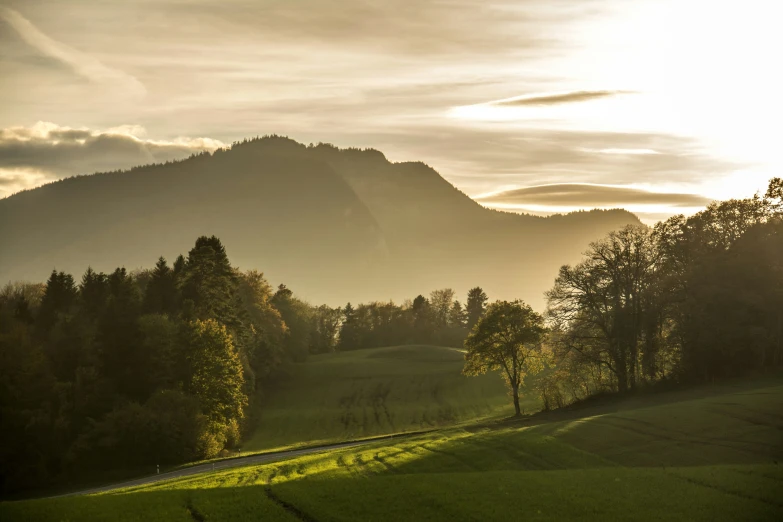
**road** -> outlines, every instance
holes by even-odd
[[[269,453],[253,455],[223,460],[205,464],[196,465],[176,470],[122,482],[54,496],[48,498],[53,498],[100,493],[122,488],[151,484],[169,479],[185,477],[213,471],[223,470],[253,464],[268,463],[283,459],[331,450],[360,446],[379,441],[377,439],[364,440],[366,441],[351,442]]]

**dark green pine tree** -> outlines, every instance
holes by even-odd
[[[339,338],[337,346],[340,351],[353,350],[359,348],[359,334],[356,322],[356,317],[355,310],[349,301],[343,310],[343,320],[339,332]]]
[[[453,327],[464,327],[466,320],[466,314],[461,304],[457,299],[453,303],[449,313],[449,325]]]
[[[422,295],[418,295],[413,301],[411,310],[413,321],[413,341],[419,343],[429,343],[432,339],[434,332],[434,324],[429,300]]]
[[[140,378],[149,368],[149,357],[139,347],[141,343],[138,321],[141,311],[141,300],[133,280],[124,268],[119,268],[107,277],[109,292],[105,309],[98,326],[98,351],[101,370],[103,374],[115,387],[115,391],[121,395],[143,401],[151,390],[144,389],[145,380]]]
[[[44,336],[48,336],[58,319],[60,315],[72,312],[77,299],[78,294],[74,279],[70,274],[53,270],[46,284],[46,287],[41,302],[38,318],[38,325],[41,332]]]
[[[285,354],[290,359],[302,363],[307,357],[311,340],[313,312],[308,304],[294,297],[293,292],[282,283],[271,299],[271,303],[279,312],[287,328],[284,338]]]
[[[79,294],[82,311],[92,318],[97,318],[104,311],[109,291],[107,274],[96,272],[89,266],[82,278],[79,288]]]
[[[488,298],[486,294],[481,287],[475,287],[470,290],[468,294],[467,302],[465,307],[465,311],[467,315],[467,327],[470,331],[478,322],[484,314],[486,310]]]
[[[167,264],[166,259],[161,256],[151,274],[146,290],[144,298],[144,309],[145,313],[157,313],[171,315],[176,313],[179,303],[179,292],[176,285],[175,273]]]
[[[191,302],[193,316],[200,319],[214,319],[233,330],[237,330],[240,324],[239,315],[238,277],[230,264],[224,247],[218,238],[202,236],[198,238],[194,247],[189,253],[179,280],[179,284],[183,299]]]
[[[184,256],[180,254],[176,259],[173,265],[173,274],[176,280],[181,276],[184,270],[186,262]]]

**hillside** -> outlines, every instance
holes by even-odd
[[[781,497],[783,445],[780,412],[783,401],[783,386],[779,378],[637,397],[515,422],[487,423],[349,449],[296,458],[277,463],[248,466],[97,495],[0,504],[0,519],[65,520],[241,520],[252,519],[341,521],[356,520],[605,520],[771,521],[783,518]]]
[[[460,375],[464,362],[463,353],[456,349],[432,346],[401,346],[312,356],[306,363],[290,365],[287,376],[279,379],[261,402],[257,430],[244,444],[244,450],[252,451],[315,441],[334,441],[440,427],[493,414],[513,413],[503,381],[497,373],[470,378]],[[526,404],[529,411],[538,410],[538,399],[529,399]]]
[[[231,149],[202,154],[182,161],[67,179],[0,199],[0,280],[44,280],[53,268],[80,275],[89,264],[103,272],[124,264],[129,269],[151,266],[160,254],[170,258],[187,249],[191,237],[214,234],[222,239],[235,265],[262,270],[275,282],[283,282],[312,301],[334,304],[392,298],[399,301],[441,287],[453,287],[462,295],[470,286],[481,285],[494,298],[523,298],[539,306],[561,263],[576,261],[589,242],[638,218],[624,211],[595,211],[546,218],[497,212],[480,206],[423,163],[391,163],[377,150],[337,149],[331,145],[306,146],[285,138],[271,137],[237,143]]]

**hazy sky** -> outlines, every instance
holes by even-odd
[[[776,3],[768,0],[719,1],[693,0],[578,0],[462,1],[288,0],[240,1],[180,0],[0,0],[0,197],[59,177],[176,158],[249,136],[277,133],[302,141],[377,148],[393,161],[424,160],[459,188],[488,205],[539,212],[623,206],[649,219],[698,209],[710,198],[745,197],[764,187],[767,179],[782,172],[779,151],[782,84],[778,53],[783,46]]]

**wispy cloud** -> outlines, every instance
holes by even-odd
[[[485,195],[477,199],[483,203],[492,204],[567,207],[571,206],[588,208],[597,207],[626,207],[634,205],[648,205],[689,208],[706,206],[710,199],[695,194],[654,192],[638,188],[630,187],[587,184],[549,184],[522,188]]]
[[[633,91],[613,90],[584,90],[559,93],[554,93],[527,95],[494,101],[488,104],[498,106],[542,106],[581,102],[627,94],[633,94]]]
[[[593,152],[603,154],[628,155],[644,155],[659,154],[661,153],[653,149],[639,148],[605,148],[603,149],[583,149],[587,152]]]
[[[107,66],[100,61],[93,57],[55,40],[45,34],[18,12],[10,8],[0,6],[0,17],[14,29],[25,42],[43,54],[57,60],[70,67],[78,74],[96,83],[109,83],[114,87],[134,95],[144,95],[146,91],[145,87],[139,80],[123,71]]]

